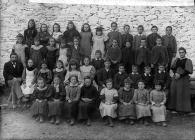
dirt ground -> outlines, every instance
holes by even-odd
[[[132,126],[120,122],[116,120],[114,129],[104,125],[104,122],[100,119],[93,119],[92,126],[88,127],[81,123],[77,123],[73,126],[69,126],[64,119],[60,125],[55,125],[51,124],[47,121],[41,124],[35,121],[32,117],[29,110],[17,109],[19,110],[3,109],[1,111],[1,122],[0,138],[1,140],[6,139],[44,139],[48,140],[49,139],[53,140],[57,139],[74,140],[91,140],[95,139],[100,140],[195,140],[195,116],[191,115],[185,116],[180,116],[177,114],[172,114],[168,113],[167,120],[168,118],[168,127],[164,127],[153,125],[155,124],[150,124],[150,126],[145,126],[141,124],[136,124]],[[5,103],[6,99],[5,97],[0,96],[1,100],[0,104]]]

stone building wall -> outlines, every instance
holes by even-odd
[[[134,36],[136,33],[136,27],[141,24],[144,25],[146,34],[151,33],[150,29],[152,25],[157,25],[159,28],[159,34],[164,36],[165,32],[165,27],[169,25],[173,27],[173,33],[176,37],[178,45],[178,47],[185,47],[188,53],[187,56],[192,59],[195,66],[195,7],[151,7],[119,6],[111,6],[89,5],[76,5],[54,4],[45,4],[29,3],[28,0],[2,0],[0,7],[1,12],[0,21],[0,62],[0,78],[2,78],[3,66],[5,62],[9,60],[9,55],[11,51],[12,47],[16,40],[15,36],[19,33],[23,33],[24,29],[26,29],[28,20],[32,18],[36,20],[37,28],[39,28],[41,23],[45,23],[49,25],[49,29],[51,33],[52,25],[56,22],[61,25],[61,31],[65,31],[68,20],[73,20],[76,25],[78,30],[80,31],[81,25],[87,21],[91,26],[92,30],[99,25],[103,25],[106,33],[110,30],[110,23],[115,20],[119,26],[119,31],[123,30],[123,24],[129,24],[131,28],[131,32]]]

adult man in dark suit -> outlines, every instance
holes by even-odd
[[[11,90],[10,93],[8,100],[8,101],[12,103],[13,107],[13,109],[17,107],[16,106],[17,100],[21,100],[23,96],[20,86],[22,74],[23,72],[23,64],[21,62],[17,61],[17,54],[15,53],[11,53],[10,57],[10,61],[6,62],[4,65],[3,75],[6,83],[7,83]]]

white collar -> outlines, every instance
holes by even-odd
[[[134,72],[131,73],[132,75],[139,74],[138,72],[134,73]]]
[[[158,73],[165,73],[165,69],[164,71],[160,71],[159,69]]]
[[[101,60],[103,58],[95,58],[95,60]]]
[[[144,73],[145,76],[148,76],[146,75],[148,74]],[[147,75],[151,76],[151,74],[149,74]]]

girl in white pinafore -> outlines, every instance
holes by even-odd
[[[24,69],[22,77],[23,83],[21,86],[22,92],[24,95],[24,96],[28,96],[33,93],[34,89],[35,81],[36,81],[37,69],[33,66],[33,62],[30,58],[28,61],[27,67],[28,68]]]

